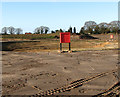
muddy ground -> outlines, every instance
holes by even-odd
[[[2,89],[3,95],[34,95],[38,93],[40,92],[38,91],[45,91],[45,90],[57,88],[68,84],[72,81],[78,80],[80,79],[84,79],[85,77],[92,76],[99,73],[109,71],[117,68],[118,58],[118,50],[97,50],[93,51],[89,50],[90,51],[83,51],[68,53],[60,53],[52,51],[53,52],[24,52],[4,51],[2,53],[2,75]],[[104,91],[109,88],[115,83],[119,80],[117,79],[116,75],[118,74],[110,74],[107,76],[105,76],[95,80],[87,83],[82,86],[67,92],[55,94],[58,95],[95,95]],[[38,90],[34,89],[33,86],[35,86],[40,89]]]

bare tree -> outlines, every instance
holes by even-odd
[[[44,32],[44,26],[40,26],[40,31],[42,35]]]
[[[49,30],[49,28],[48,27],[44,27],[45,31],[45,33],[46,35]]]
[[[16,34],[18,34],[18,35],[22,33],[23,30],[20,28],[16,28],[15,32],[16,30]]]
[[[113,21],[109,23],[112,27],[118,28],[119,27],[118,22],[119,21]]]
[[[40,34],[40,27],[38,27],[34,30],[35,34]]]
[[[104,22],[103,22],[99,24],[98,23],[99,31],[100,33],[105,34],[108,32],[108,24]]]
[[[108,24],[104,22],[101,23],[97,25],[101,28],[102,27],[103,27],[107,28],[108,26]]]
[[[93,31],[93,28],[94,30],[97,25],[97,23],[93,21],[87,21],[86,23],[85,21],[84,28],[86,30],[88,30],[90,27]]]
[[[117,21],[113,21],[109,23],[109,28],[111,32],[118,32],[120,25],[119,27],[119,22]]]
[[[43,34],[43,33],[47,34],[47,33],[50,29],[48,27],[44,26],[39,26],[41,27],[38,27],[34,30],[35,34]]]
[[[8,30],[8,27],[3,27],[2,30],[3,34],[7,34]]]
[[[15,28],[11,26],[8,28],[10,34],[14,34],[15,30]]]

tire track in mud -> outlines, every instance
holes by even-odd
[[[32,86],[32,87],[37,90],[40,92],[37,94],[36,95],[44,96],[49,95],[53,95],[57,93],[62,93],[63,92],[70,91],[70,90],[81,86],[86,83],[96,79],[104,76],[112,73],[117,72],[117,69],[114,69],[114,70],[102,73],[100,73],[96,75],[91,77],[87,77],[87,78],[74,81],[72,81],[69,85],[65,85],[59,88],[54,89],[50,89],[46,91],[40,91],[42,90],[39,91],[39,88]]]
[[[75,88],[77,88],[85,84],[86,83],[101,77],[104,77],[106,75],[117,72],[117,69],[113,69],[115,70],[110,71],[97,74],[98,75],[88,77],[84,79],[81,79],[70,82],[70,83],[69,85],[65,85],[59,88],[51,89],[46,90],[48,91],[42,91],[41,87],[40,89],[39,86],[32,86],[27,83],[27,80],[32,78],[32,79],[36,78],[34,77],[40,75],[45,75],[41,73],[36,75],[30,75],[29,78],[26,79],[24,78],[16,80],[20,82],[15,83],[17,84],[9,85],[5,85],[3,84],[4,87],[9,89],[3,94],[7,93],[8,94],[15,91],[16,90],[23,88],[27,86],[32,87],[32,88],[37,90],[38,92],[38,93],[34,95],[46,96],[47,95],[53,95],[55,94],[64,92],[69,91]],[[102,94],[107,95],[111,95],[115,92],[114,91],[120,90],[120,83],[118,83],[115,85],[110,89],[106,90],[106,92],[102,93],[101,93],[95,96],[104,95]],[[47,74],[49,73],[44,73]],[[10,89],[12,90],[9,90]]]
[[[112,87],[106,90],[106,91],[94,96],[95,97],[107,96],[108,97],[116,96],[117,97],[117,95],[120,95],[120,82],[115,83]],[[118,97],[119,97],[119,96]]]

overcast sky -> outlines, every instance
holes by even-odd
[[[79,32],[80,28],[83,26],[86,21],[96,21],[97,25],[98,24],[102,22],[106,22],[108,23],[115,20],[118,20],[118,2],[2,2],[2,27],[6,26],[7,27],[12,26],[16,28],[20,27],[21,28],[25,31],[23,32],[33,32],[36,27],[42,26],[46,26],[50,28],[50,30],[54,30],[62,28],[62,29],[67,30],[70,26],[75,27],[77,28],[77,32]]]

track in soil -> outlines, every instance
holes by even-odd
[[[109,97],[118,96],[119,97],[120,95],[120,82],[115,83],[111,88],[110,88],[104,92],[94,96],[95,97],[100,97],[105,96]]]
[[[114,69],[114,70],[102,73],[100,73],[96,75],[91,77],[87,77],[87,78],[74,81],[73,81],[68,85],[63,86],[59,88],[54,89],[50,89],[46,91],[41,91],[38,87],[34,86],[31,87],[33,88],[39,91],[40,92],[35,95],[39,95],[42,96],[53,95],[58,93],[67,92],[65,91],[70,91],[70,90],[81,86],[86,83],[96,79],[104,76],[109,74],[117,72],[117,69]]]

